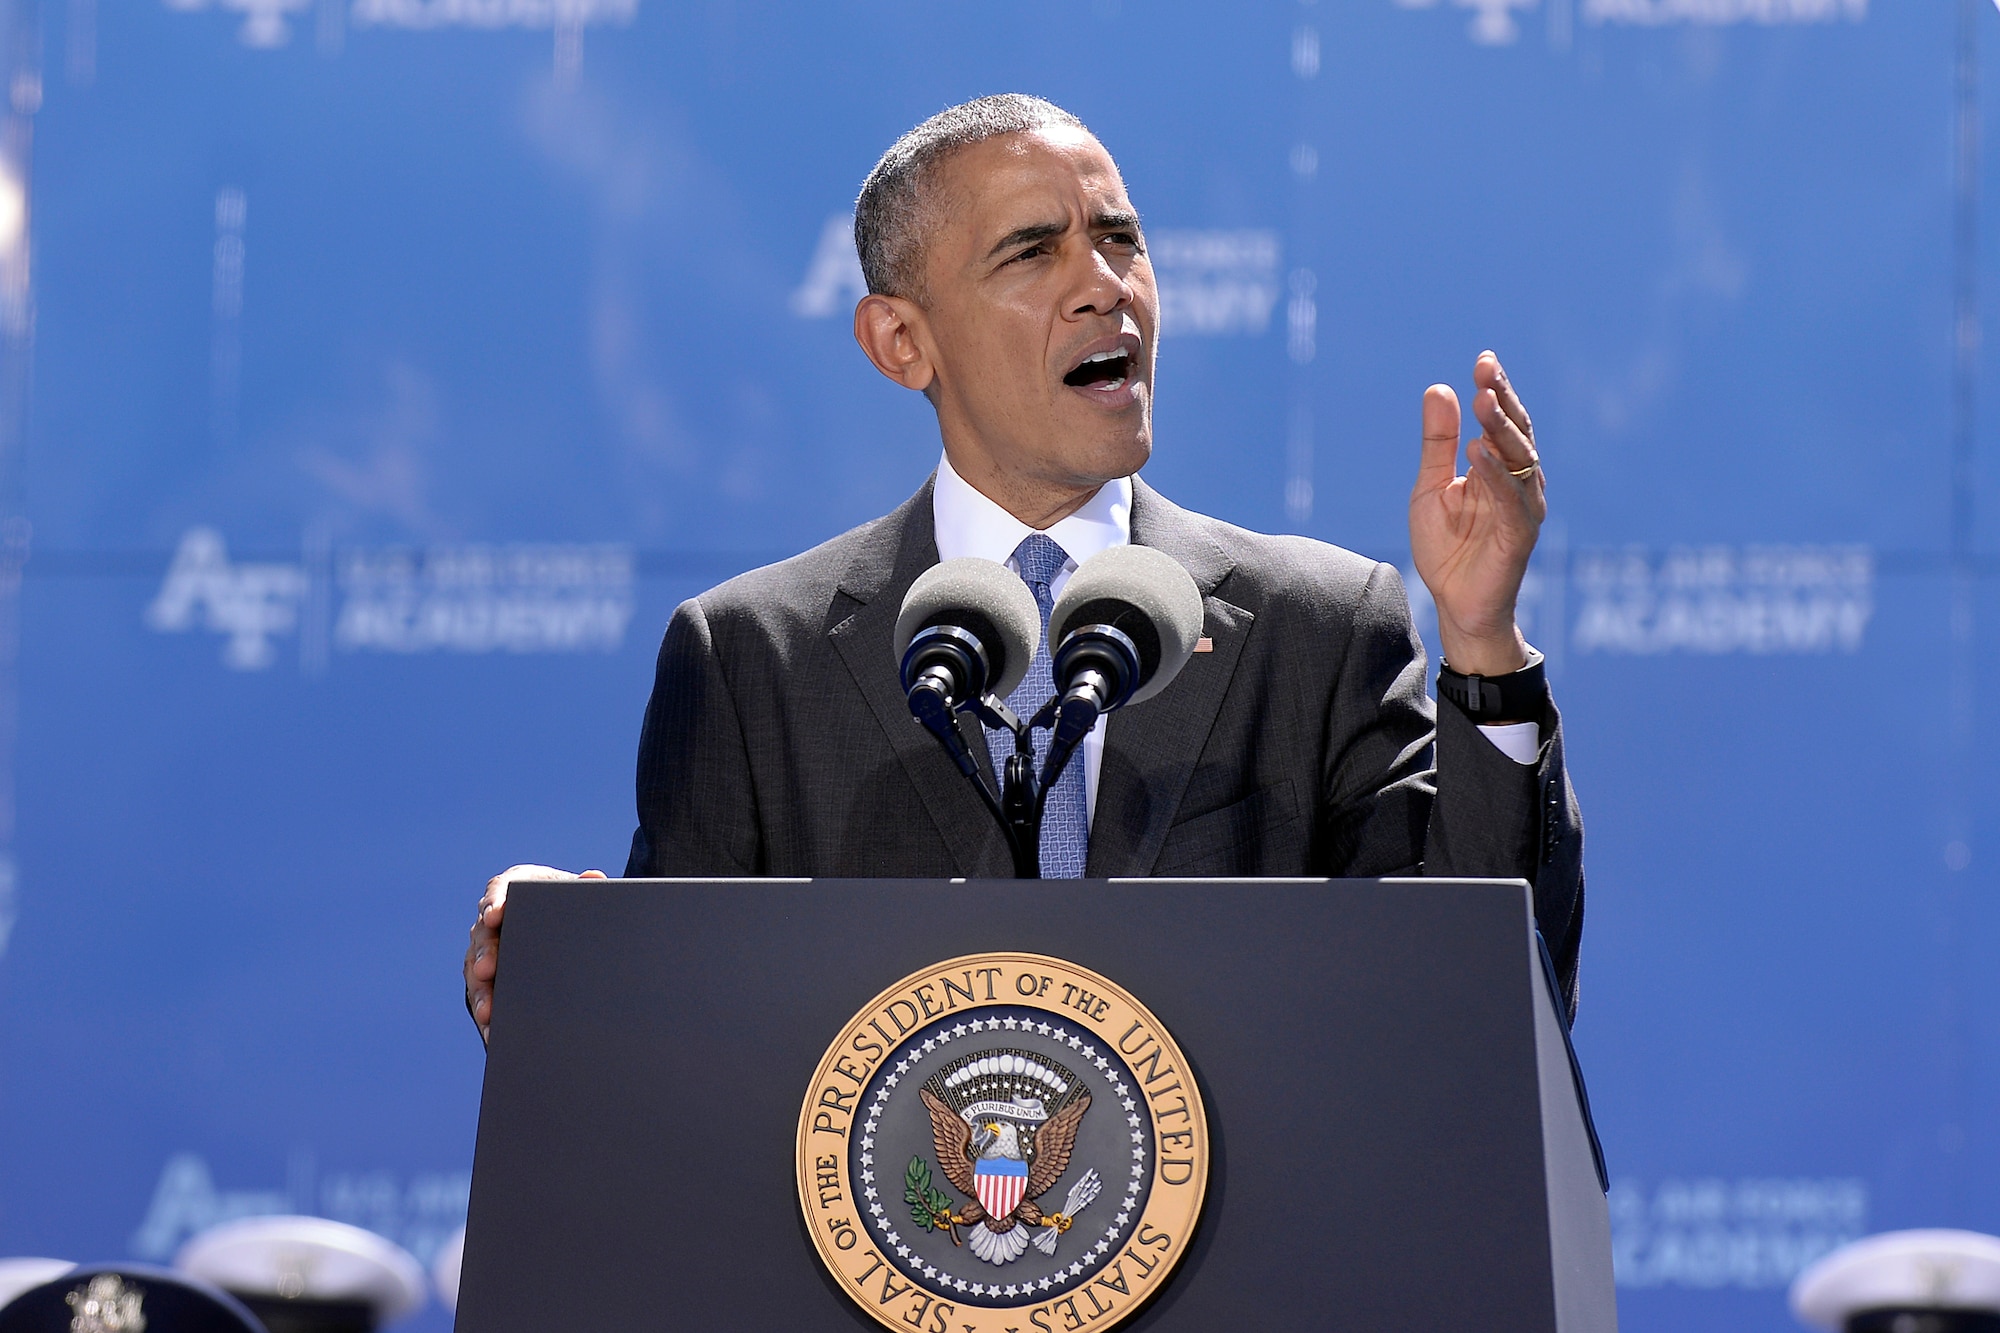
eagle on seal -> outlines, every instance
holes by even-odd
[[[920,1093],[930,1116],[939,1166],[950,1183],[970,1199],[956,1215],[939,1220],[974,1227],[969,1242],[979,1258],[1004,1265],[1024,1252],[1029,1242],[1028,1228],[1047,1224],[1067,1228],[1068,1217],[1045,1215],[1036,1200],[1054,1186],[1068,1167],[1080,1123],[1092,1100],[1083,1092],[1033,1128],[1003,1116],[967,1120],[925,1086]]]

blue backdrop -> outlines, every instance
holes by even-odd
[[[482,1061],[456,972],[483,878],[516,860],[621,868],[631,824],[631,759],[659,632],[680,598],[884,511],[916,488],[938,453],[929,409],[869,370],[847,332],[858,275],[843,233],[856,184],[893,136],[940,106],[993,90],[1040,91],[1081,114],[1117,155],[1152,236],[1165,299],[1154,482],[1178,501],[1260,529],[1304,531],[1405,565],[1420,390],[1498,348],[1537,416],[1554,512],[1524,611],[1555,672],[1590,843],[1580,1043],[1609,1157],[1624,1328],[1785,1330],[1783,1288],[1802,1265],[1845,1237],[1910,1224],[2000,1229],[2000,925],[1991,658],[2000,597],[1969,516],[1995,512],[1997,388],[1973,295],[1999,290],[2000,246],[1973,247],[2000,200],[1977,182],[2000,118],[1961,95],[2000,83],[2000,11],[1943,0],[1158,0],[878,3],[831,0],[0,0],[0,1252],[163,1259],[193,1230],[244,1211],[313,1210],[382,1230],[426,1259],[463,1216]]]

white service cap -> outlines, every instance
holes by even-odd
[[[1795,1316],[1807,1325],[1838,1332],[1853,1315],[1871,1310],[1950,1310],[2000,1313],[2000,1238],[1963,1230],[1925,1229],[1889,1232],[1867,1237],[1830,1252],[1801,1272],[1790,1288],[1790,1305]]]
[[[428,1297],[423,1267],[405,1249],[368,1230],[324,1218],[282,1215],[245,1218],[219,1225],[188,1240],[174,1260],[175,1269],[235,1293],[292,1300],[367,1303],[384,1324],[420,1308]]]

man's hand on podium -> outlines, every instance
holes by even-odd
[[[605,879],[606,875],[601,870],[588,870],[579,874],[547,866],[524,864],[514,866],[489,880],[479,904],[464,965],[467,1006],[484,1043],[490,1027],[501,929],[505,911],[507,888],[512,881],[543,880]]]

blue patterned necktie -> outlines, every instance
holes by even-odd
[[[1055,693],[1048,631],[1053,605],[1052,582],[1068,561],[1068,554],[1053,540],[1042,533],[1032,533],[1016,549],[1013,556],[1020,574],[1034,595],[1040,612],[1042,637],[1026,676],[1006,700],[1008,707],[1025,722],[1034,716]],[[1044,805],[1040,844],[1040,863],[1042,878],[1081,878],[1085,867],[1088,831],[1084,747],[1079,745]],[[987,729],[987,739],[996,774],[1003,772],[1006,758],[1015,752],[1014,735],[1004,730]],[[1038,775],[1046,758],[1052,732],[1040,728],[1033,733],[1035,769]]]

